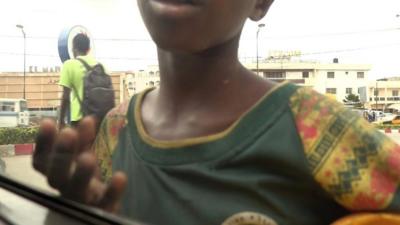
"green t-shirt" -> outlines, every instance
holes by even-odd
[[[70,99],[71,107],[71,111],[70,113],[71,117],[71,121],[79,121],[82,117],[81,107],[77,95],[82,102],[83,96],[83,78],[86,73],[86,70],[83,64],[79,61],[75,59],[72,59],[64,62],[61,72],[60,80],[59,85],[66,87],[71,89],[71,101]],[[77,58],[81,58],[91,66],[93,66],[97,64],[96,60],[90,56],[80,56]],[[76,94],[75,88],[78,92]]]
[[[122,200],[121,214],[148,224],[175,225],[179,224],[192,225],[240,225],[244,224],[265,225],[326,225],[355,211],[400,211],[400,193],[398,187],[400,179],[400,147],[357,115],[345,108],[339,103],[308,88],[300,88],[290,84],[284,84],[269,93],[227,130],[220,133],[208,136],[175,141],[164,141],[156,140],[147,134],[141,121],[140,110],[142,99],[148,91],[132,98],[130,104],[124,104],[112,111],[104,121],[95,144],[95,150],[103,176],[107,180],[115,170],[127,173],[128,184]]]

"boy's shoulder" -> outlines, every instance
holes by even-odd
[[[108,112],[102,122],[99,132],[98,139],[103,139],[109,143],[116,143],[118,139],[119,134],[123,128],[127,125],[128,121],[128,112],[130,107],[134,104],[137,97],[141,95],[143,92],[136,94],[131,97],[127,100],[124,101],[120,104]],[[109,146],[111,150],[113,148],[113,144]]]
[[[101,130],[103,132],[107,133],[108,138],[113,137],[117,137],[120,131],[127,123],[127,116],[130,104],[131,101],[133,97],[128,100],[126,100],[108,112],[104,119],[102,123]]]
[[[295,124],[300,138],[303,144],[304,150],[312,168],[315,167],[320,161],[326,152],[321,150],[322,146],[327,147],[326,151],[330,151],[329,147],[332,147],[339,142],[344,142],[341,138],[344,133],[352,132],[357,124],[373,128],[357,114],[346,108],[341,103],[310,88],[306,87],[301,87],[296,90],[289,99],[289,106],[293,114]],[[327,143],[328,137],[330,141]]]
[[[96,139],[94,143],[94,150],[101,173],[104,180],[109,180],[112,175],[112,161],[111,159],[117,145],[120,132],[127,124],[127,114],[131,100],[127,100],[122,103],[111,110],[109,112],[105,117],[102,122]]]
[[[398,182],[398,176],[389,177],[390,171],[397,171],[397,166],[387,166],[389,161],[400,154],[399,147],[381,132],[377,130],[363,118],[337,101],[327,96],[320,94],[309,88],[300,88],[290,97],[290,105],[300,139],[303,145],[303,149],[311,174],[320,185],[340,204],[351,210],[377,210],[387,208],[394,201]],[[392,165],[398,165],[400,160],[396,159]]]

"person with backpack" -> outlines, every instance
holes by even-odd
[[[70,111],[70,125],[76,128],[83,116],[94,115],[97,117],[98,122],[100,122],[107,112],[115,106],[114,97],[114,93],[110,76],[107,75],[102,65],[98,64],[94,58],[88,54],[90,51],[90,40],[86,34],[77,34],[73,40],[73,50],[74,58],[65,62],[61,71],[61,75],[59,84],[63,87],[63,93],[61,102],[61,106],[59,122],[59,129],[61,130],[65,125],[65,119],[69,107]]]

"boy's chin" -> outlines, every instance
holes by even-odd
[[[200,53],[206,51],[209,47],[206,45],[197,44],[189,41],[185,43],[186,42],[170,41],[154,40],[158,48],[163,50],[164,51],[173,53],[186,54],[195,54]]]

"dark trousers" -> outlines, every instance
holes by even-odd
[[[78,121],[71,121],[70,125],[71,125],[72,128],[77,128],[80,122],[80,120]]]

